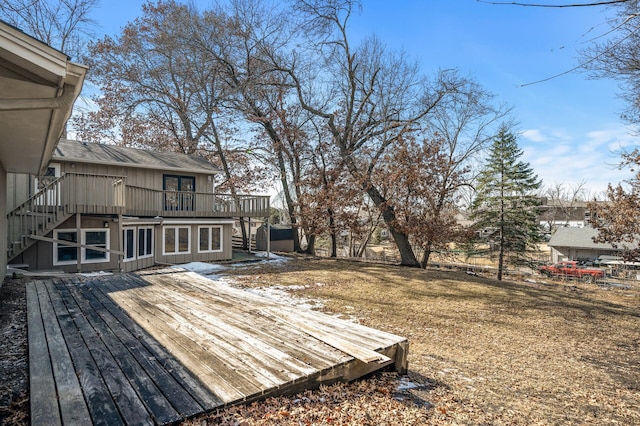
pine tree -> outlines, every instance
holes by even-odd
[[[539,241],[539,232],[537,223],[539,199],[535,193],[541,187],[541,182],[528,164],[519,160],[523,153],[518,147],[515,135],[509,131],[506,126],[502,126],[494,140],[484,167],[479,176],[476,189],[477,193],[471,207],[471,218],[479,228],[494,228],[497,235],[496,242],[499,248],[499,255],[497,279],[501,281],[505,254],[510,252],[521,254],[533,243]]]

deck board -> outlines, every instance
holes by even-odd
[[[47,419],[53,424],[169,424],[226,406],[317,387],[321,384],[353,379],[387,366],[405,371],[408,345],[406,339],[313,311],[304,311],[182,270],[167,269],[141,273],[91,277],[76,277],[32,282],[27,287],[32,425]]]
[[[60,402],[60,410],[63,423],[82,425],[90,422],[90,415],[83,396],[81,387],[74,369],[72,360],[62,335],[60,324],[56,321],[46,321],[44,324],[49,351]],[[49,297],[48,289],[46,285],[37,287],[38,297],[43,318],[55,318],[52,302]]]

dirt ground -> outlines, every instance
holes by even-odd
[[[386,425],[640,425],[640,289],[636,286],[629,288],[605,288],[592,285],[544,281],[539,277],[518,282],[498,282],[492,278],[451,271],[408,269],[393,266],[300,258],[287,261],[226,270],[222,274],[235,285],[250,287],[276,287],[286,289],[294,296],[321,301],[323,311],[406,337],[410,340],[408,377],[399,377],[394,373],[382,373],[348,384],[339,384],[289,397],[275,398],[245,406],[232,407],[214,414],[185,422],[190,425]],[[26,325],[24,309],[24,283],[7,280],[0,291],[0,424],[26,424],[28,420]]]

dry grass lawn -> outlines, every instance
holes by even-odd
[[[542,425],[640,425],[640,292],[637,287],[630,289],[605,289],[592,285],[552,282],[498,282],[492,278],[468,275],[463,272],[420,270],[390,266],[315,259],[297,259],[278,265],[262,265],[230,272],[241,285],[250,287],[293,286],[295,295],[321,300],[325,311],[350,317],[366,325],[404,336],[410,340],[409,379],[383,374],[348,385],[336,385],[289,398],[277,398],[243,407],[234,407],[205,419],[197,419],[194,424],[351,424]],[[397,391],[397,385],[409,380],[414,388]]]

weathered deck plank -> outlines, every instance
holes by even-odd
[[[344,355],[335,350],[333,358],[329,356],[308,360],[309,351],[296,351],[294,347],[281,347],[280,341],[296,340],[309,337],[294,333],[290,330],[276,329],[277,334],[257,335],[256,330],[273,330],[273,320],[254,315],[251,322],[247,323],[246,319],[249,312],[223,303],[224,308],[220,309],[219,305],[205,297],[193,295],[187,298],[182,296],[182,292],[171,289],[166,285],[156,287],[166,300],[173,300],[177,309],[188,310],[195,322],[209,329],[213,336],[219,337],[220,341],[229,345],[229,349],[237,352],[243,360],[254,359],[259,363],[263,364],[262,368],[266,370],[276,370],[276,372],[266,374],[280,376],[276,381],[291,380],[295,376],[311,374],[315,371],[348,360]],[[216,300],[223,300],[218,296]],[[251,368],[260,368],[256,365]]]
[[[295,392],[340,380],[351,380],[389,365],[401,371],[406,368],[407,341],[401,337],[375,330],[312,311],[302,311],[242,290],[229,287],[190,272],[172,269],[141,273],[87,278],[59,279],[36,282],[28,291],[29,338],[34,347],[33,356],[32,388],[43,382],[42,394],[32,393],[32,420],[46,418],[57,424],[96,424],[170,424],[192,416],[231,404],[251,401],[269,396]],[[61,364],[52,366],[51,359]],[[82,397],[86,404],[83,412]]]
[[[124,422],[108,389],[101,375],[100,368],[93,359],[90,348],[86,346],[73,320],[71,313],[65,305],[57,290],[51,290],[50,295],[63,336],[68,348],[75,367],[92,420],[95,424],[114,425],[122,425]],[[49,288],[53,283],[47,282],[46,284]],[[44,320],[54,320],[52,317]]]
[[[45,421],[52,425],[61,424],[61,419],[58,406],[51,360],[46,343],[46,336],[36,287],[36,283],[29,283],[26,287],[27,303],[29,362],[31,420],[33,425]]]
[[[125,423],[130,424],[149,425],[154,424],[151,416],[124,373],[98,333],[91,325],[87,317],[68,290],[65,285],[57,283],[56,287],[76,326],[83,340],[90,349],[90,353],[96,364],[114,402]],[[102,400],[97,402],[102,405]]]
[[[76,373],[58,321],[51,320],[44,322],[46,338],[53,369],[59,401],[61,415],[63,423],[69,425],[86,425],[91,421],[89,412]],[[36,286],[43,318],[56,318],[46,285],[46,282]]]

